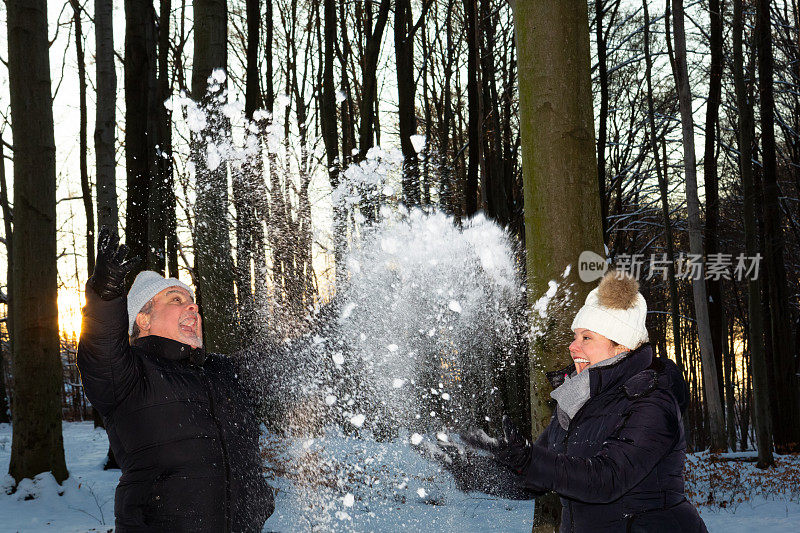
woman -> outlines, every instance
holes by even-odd
[[[572,323],[574,339],[569,348],[574,364],[563,370],[547,374],[554,388],[550,395],[558,402],[551,423],[533,445],[528,444],[504,418],[504,437],[496,451],[500,459],[521,475],[527,488],[542,492],[553,491],[559,494],[562,505],[561,532],[609,532],[613,531],[680,532],[707,531],[695,507],[685,499],[683,475],[686,447],[681,414],[687,400],[687,386],[675,364],[668,359],[654,358],[645,326],[647,308],[635,279],[619,272],[609,272],[589,295]]]

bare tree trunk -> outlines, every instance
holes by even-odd
[[[84,210],[87,223],[86,241],[87,249],[87,271],[90,275],[94,271],[95,253],[94,246],[95,236],[94,213],[91,187],[89,182],[87,158],[88,147],[87,132],[86,76],[83,43],[83,35],[81,15],[82,9],[78,0],[70,0],[73,11],[73,19],[75,27],[75,39],[79,84],[79,111],[80,115],[79,134],[79,158],[80,178]]]
[[[765,235],[765,259],[769,285],[769,306],[771,314],[773,369],[777,397],[782,401],[780,407],[773,410],[773,427],[776,450],[780,453],[786,453],[800,451],[800,392],[798,388],[797,365],[795,359],[794,335],[792,330],[793,314],[789,301],[784,254],[784,243],[777,175],[776,148],[774,130],[775,114],[774,110],[772,41],[769,0],[759,0],[756,24],[758,59],[758,86],[761,102],[761,135],[763,158],[763,215]]]
[[[675,76],[681,114],[684,154],[684,167],[686,183],[687,207],[689,227],[690,251],[700,263],[699,279],[693,279],[692,284],[702,363],[704,392],[709,416],[711,444],[712,449],[721,451],[727,449],[724,421],[724,413],[720,396],[708,312],[702,237],[700,218],[700,206],[697,191],[696,167],[692,110],[692,98],[690,90],[686,60],[686,43],[684,25],[683,0],[672,0],[675,47]]]
[[[703,162],[706,202],[705,233],[706,252],[710,259],[720,252],[718,231],[719,221],[719,190],[717,166],[717,160],[715,156],[716,134],[721,94],[723,65],[722,18],[720,0],[709,0],[710,24],[710,34],[709,43],[711,54],[709,92],[706,108],[705,141]],[[722,279],[709,279],[707,284],[709,317],[713,347],[715,355],[716,371],[721,402],[724,402],[724,387],[722,363],[726,356],[725,341],[726,325],[722,297]]]
[[[337,122],[336,88],[334,78],[334,64],[337,35],[336,0],[324,0],[323,7],[324,28],[323,47],[323,65],[321,95],[320,115],[321,129],[326,152],[329,184],[334,191],[339,185],[339,178],[344,162],[340,159]],[[335,267],[335,286],[338,292],[345,280],[344,259],[346,231],[345,220],[346,212],[339,201],[333,207],[332,233]],[[343,144],[342,157],[346,156],[347,136],[345,130],[345,116],[342,117],[343,125],[342,132]],[[342,67],[344,79],[347,66],[343,62]],[[343,108],[346,112],[349,98],[346,98]],[[342,25],[347,22],[342,20]]]
[[[16,482],[50,470],[59,484],[68,476],[64,455],[61,427],[61,394],[62,371],[60,358],[57,298],[56,195],[55,145],[51,93],[47,8],[44,0],[7,1],[8,66],[14,157],[14,254],[11,303],[13,318],[13,432],[9,472]]]
[[[167,109],[164,103],[170,96],[171,88],[171,81],[169,76],[170,26],[171,0],[161,0],[160,4],[158,34],[158,80],[157,84],[158,130],[159,149],[157,155],[157,166],[162,183],[162,187],[164,231],[166,242],[165,255],[166,271],[170,277],[178,277],[178,255],[176,205],[174,179],[171,120],[173,111]]]
[[[239,170],[233,171],[233,184],[234,206],[236,210],[236,280],[238,305],[243,335],[247,338],[252,338],[258,330],[253,278],[251,274],[251,267],[257,251],[263,249],[263,243],[258,243],[259,236],[263,240],[260,223],[256,217],[256,203],[266,199],[257,197],[258,182],[263,182],[263,162],[260,147],[260,132],[258,138],[259,149],[257,153],[250,154]],[[260,0],[246,0],[247,34],[245,96],[245,117],[253,122],[255,111],[262,106],[262,102],[259,81],[258,51],[260,34]],[[260,284],[257,265],[255,284]]]
[[[96,167],[97,213],[98,227],[108,226],[114,235],[118,235],[118,212],[116,188],[115,134],[116,122],[116,100],[117,82],[114,62],[112,0],[95,0],[95,11],[94,15],[96,46],[96,95],[97,100],[94,139]]]
[[[380,51],[380,47],[390,8],[390,0],[381,0],[378,10],[374,27],[370,28],[365,32],[366,42],[364,61],[362,71],[362,88],[360,112],[361,120],[359,131],[359,157],[364,158],[368,150],[374,146],[376,115],[375,111],[377,91],[377,67]],[[372,9],[368,5],[366,9]]]
[[[418,162],[418,155],[411,140],[412,136],[416,135],[416,104],[415,106],[416,79],[414,75],[414,40],[416,32],[424,22],[428,10],[432,4],[432,0],[424,0],[422,4],[422,12],[417,22],[412,21],[411,0],[395,0],[394,34],[398,95],[398,121],[401,150],[404,156],[402,184],[404,202],[410,206],[421,205],[421,195]]]
[[[6,331],[8,335],[8,342],[9,352],[13,353],[12,339],[11,334],[12,328],[11,305],[13,260],[12,245],[13,237],[11,209],[9,205],[7,182],[5,168],[5,156],[4,151],[5,143],[0,132],[0,207],[3,214],[5,246],[7,254],[7,267],[6,271],[7,281],[7,293],[4,300],[7,305],[7,312],[5,322]],[[11,398],[8,395],[5,378],[7,374],[6,370],[4,350],[0,349],[0,423],[11,423],[9,412]]]
[[[567,266],[576,262],[581,252],[587,249],[602,253],[603,247],[600,204],[597,194],[597,163],[595,149],[591,85],[588,10],[583,2],[553,2],[546,0],[529,0],[514,4],[515,35],[517,44],[525,211],[525,239],[527,254],[528,297],[531,304],[545,293],[549,280],[562,280],[562,274]],[[566,363],[568,339],[561,332],[569,330],[569,322],[591,287],[578,281],[578,268],[573,268],[565,281],[574,284],[573,300],[547,324],[553,333],[531,344],[530,365],[530,382],[532,429],[535,435],[545,428],[551,417],[549,389],[544,373]],[[557,499],[538,498],[534,518],[534,531],[553,531],[558,529],[560,509]],[[576,204],[569,199],[581,196],[582,201]],[[571,209],[552,209],[564,205],[572,205]]]
[[[608,211],[608,199],[606,189],[606,163],[605,158],[607,138],[607,117],[609,105],[609,87],[607,57],[607,42],[603,30],[604,13],[606,9],[606,0],[595,0],[595,20],[596,42],[598,57],[598,74],[600,90],[599,129],[597,139],[598,179],[598,186],[601,209],[603,239],[607,246],[609,239],[607,223]],[[620,4],[617,0],[615,8]]]
[[[442,100],[444,108],[440,128],[440,160],[441,164],[440,201],[445,212],[454,214],[457,201],[456,189],[454,181],[457,174],[455,170],[456,160],[450,155],[450,137],[454,121],[451,97],[451,84],[455,54],[453,42],[453,30],[452,17],[447,15],[445,25],[446,57],[443,64],[444,77],[442,91]],[[452,13],[455,6],[455,0],[448,0],[447,12]]]
[[[149,99],[153,94],[151,88],[151,74],[155,69],[152,44],[155,38],[152,1],[144,2],[133,0],[125,0],[126,31],[125,36],[125,138],[127,185],[126,242],[132,256],[137,256],[143,259],[148,258],[148,207],[151,175],[152,151],[150,147],[152,131],[149,127]],[[134,276],[129,276],[128,283],[132,283]]]
[[[464,0],[464,12],[467,46],[467,80],[468,133],[467,148],[468,156],[466,181],[464,189],[465,217],[472,217],[478,211],[478,187],[480,171],[481,151],[481,139],[482,117],[480,97],[479,66],[479,40],[477,10],[477,0]]]
[[[209,350],[227,353],[234,351],[238,344],[237,325],[237,309],[234,294],[234,271],[227,213],[228,201],[228,183],[225,163],[209,169],[205,156],[207,136],[213,139],[217,130],[229,127],[223,114],[211,103],[227,87],[227,80],[220,85],[214,94],[206,94],[209,88],[208,79],[216,68],[227,72],[227,6],[225,0],[195,0],[194,62],[191,79],[193,99],[208,104],[208,126],[192,139],[192,153],[196,171],[197,195],[195,206],[195,270],[204,321],[204,341]]]
[[[657,136],[658,127],[655,122],[651,73],[652,69],[652,57],[650,51],[650,19],[648,9],[647,0],[643,0],[643,7],[645,18],[645,39],[644,44],[646,67],[645,77],[647,86],[648,121],[650,128],[650,145],[653,155],[658,179],[661,202],[662,219],[664,224],[668,266],[668,283],[670,296],[673,343],[676,361],[681,371],[685,372],[681,348],[680,319],[680,312],[674,262],[675,262],[674,241],[669,205],[667,168],[661,166]],[[663,159],[666,165],[666,158]]]

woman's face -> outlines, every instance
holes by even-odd
[[[611,340],[599,334],[587,329],[577,328],[574,332],[574,339],[569,348],[571,356],[576,366],[576,371],[579,373],[589,366],[628,350],[627,348],[621,345],[614,345]]]

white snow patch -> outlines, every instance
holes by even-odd
[[[345,495],[343,499],[343,503],[345,507],[352,507],[354,504],[354,495],[351,493],[349,493]]]
[[[410,140],[412,144],[414,149],[418,154],[424,150],[426,143],[426,136],[417,134],[410,137]]]

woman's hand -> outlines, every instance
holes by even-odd
[[[499,444],[497,456],[500,461],[509,467],[518,474],[522,474],[527,468],[530,462],[530,443],[520,433],[508,416],[504,415],[502,420],[503,428],[503,438],[499,440]]]
[[[497,439],[492,439],[482,432],[478,433],[469,433],[461,435],[462,440],[475,447],[490,452],[498,462],[502,463],[518,474],[524,473],[530,462],[530,455],[531,445],[521,434],[507,415],[503,415],[502,421],[503,429],[503,435]]]

